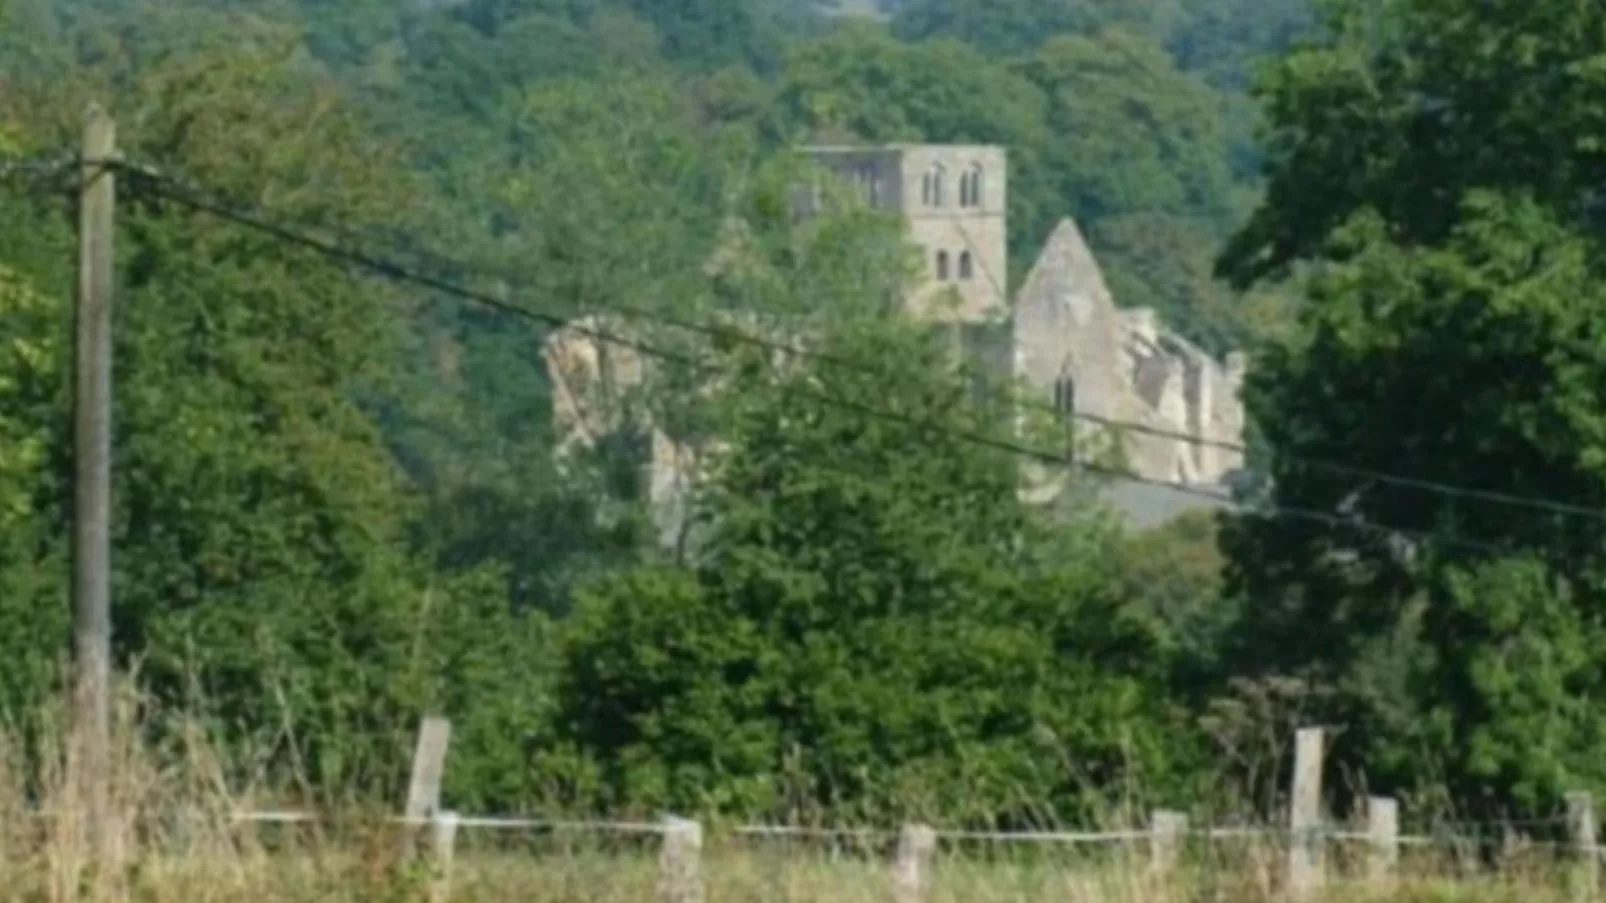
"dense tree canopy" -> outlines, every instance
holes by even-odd
[[[799,801],[871,814],[899,810],[950,817],[1026,819],[1104,799],[1116,774],[1141,775],[1140,785],[1161,788],[1179,762],[1161,693],[1154,636],[1117,591],[1111,571],[1087,564],[1110,555],[1116,534],[1097,520],[1069,530],[1047,530],[1017,497],[1013,456],[960,437],[1004,432],[1000,412],[965,404],[968,384],[945,370],[940,350],[907,329],[843,336],[823,344],[834,357],[878,361],[873,371],[848,373],[821,362],[776,377],[761,356],[740,355],[742,392],[731,400],[721,434],[730,441],[698,513],[708,523],[707,552],[692,568],[632,573],[584,592],[568,644],[563,703],[581,744],[596,751],[615,804],[783,811]],[[722,674],[712,686],[694,674]]]
[[[1602,10],[1569,2],[1491,3],[1455,0],[1404,0],[1390,4],[1332,3],[1323,37],[1278,63],[1264,89],[1271,128],[1267,198],[1222,257],[1223,270],[1244,281],[1292,272],[1302,277],[1309,300],[1293,333],[1262,352],[1245,396],[1266,435],[1275,502],[1335,514],[1354,525],[1338,528],[1249,519],[1235,526],[1228,546],[1245,606],[1237,660],[1246,671],[1310,676],[1333,690],[1330,715],[1349,725],[1346,753],[1382,783],[1450,797],[1473,807],[1551,806],[1567,788],[1600,786],[1604,776],[1589,749],[1602,732],[1599,706],[1601,577],[1597,511],[1603,501],[1600,400],[1606,388],[1599,315],[1599,233],[1595,217]],[[1481,490],[1482,495],[1375,479],[1374,472]]]
[[[996,821],[1078,816],[1136,788],[1173,806],[1213,776],[1202,746],[1285,721],[1220,727],[1247,692],[1308,696],[1309,714],[1344,726],[1338,755],[1383,786],[1475,805],[1545,807],[1564,789],[1598,785],[1601,557],[1590,517],[1358,477],[1354,468],[1598,507],[1606,498],[1599,292],[1599,10],[1564,0],[1333,0],[1297,46],[1311,9],[1299,0],[889,3],[890,23],[830,17],[823,4],[725,0],[469,0],[458,3],[8,0],[0,42],[0,165],[71,149],[87,97],[113,104],[127,153],[220,200],[443,278],[496,306],[403,284],[196,212],[126,175],[119,227],[117,649],[161,702],[202,714],[232,744],[266,744],[275,778],[298,772],[329,789],[396,780],[398,741],[423,711],[446,711],[457,726],[448,792],[464,810],[545,805]],[[1128,537],[1081,498],[1056,522],[1020,504],[1008,442],[1039,438],[984,405],[892,311],[912,267],[895,222],[851,206],[805,224],[792,215],[800,141],[997,142],[1009,151],[1011,285],[1060,216],[1080,221],[1121,304],[1148,306],[1211,352],[1248,346],[1255,362],[1246,392],[1267,513]],[[20,718],[51,695],[65,641],[72,219],[60,176],[38,166],[0,178],[0,650],[16,665],[0,677],[5,716]],[[599,344],[640,352],[647,376],[618,395],[653,425],[722,450],[692,498],[697,540],[667,550],[643,495],[640,422],[560,464],[545,343],[566,321],[589,314],[623,333]],[[807,342],[863,369],[768,355],[693,327],[714,322]],[[1281,55],[1259,86],[1259,114],[1245,88],[1267,55]]]

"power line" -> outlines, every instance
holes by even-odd
[[[340,246],[199,197],[181,188],[155,186],[158,181],[171,182],[135,168],[125,168],[149,193],[211,215],[267,234],[285,243],[299,246],[335,260],[363,267],[397,281],[407,282],[477,303],[498,311],[560,328],[568,328],[601,341],[634,349],[652,356],[674,360],[690,366],[708,366],[688,356],[661,349],[610,333],[581,326],[560,315],[527,309],[491,295],[480,292],[419,272],[385,259]]]
[[[1524,495],[1456,485],[1441,481],[1399,475],[1324,459],[1284,454],[1282,459],[1310,469],[1444,495],[1606,521],[1606,511],[1587,506]],[[616,303],[607,306],[606,312],[642,319],[729,341],[751,345],[870,373],[874,373],[860,362],[793,344],[755,336],[731,327],[691,320]],[[1050,404],[1019,398],[1004,390],[993,389],[995,399],[1027,409],[1091,423],[1110,429],[1247,455],[1251,449],[1242,443],[1204,437],[1167,428],[1080,411],[1064,411]],[[409,236],[391,236],[390,241],[399,243],[434,267],[506,279],[519,274],[463,262],[423,248]],[[996,292],[1003,298],[1003,287],[957,216],[949,213],[961,230],[962,237]],[[177,186],[178,180],[146,167],[122,166],[144,177]],[[542,314],[543,322],[586,331],[568,319],[552,314]],[[341,254],[362,256],[369,261],[363,265],[395,266],[359,252],[341,250]],[[615,335],[614,343],[629,345],[630,340]],[[333,230],[351,236],[352,230]]]
[[[1322,459],[1284,454],[1284,459],[1306,467],[1335,474],[1376,481],[1385,484],[1547,511],[1560,514],[1583,516],[1598,520],[1606,520],[1606,511],[1581,505],[1491,490],[1463,487],[1439,481],[1396,475]],[[1178,431],[1084,412],[1070,412],[1071,417],[1111,428],[1247,455],[1251,450],[1243,443],[1195,436]],[[973,241],[962,217],[953,214],[956,227],[996,293],[1005,298],[1005,288]],[[1027,403],[1029,407],[1057,411],[1053,408]]]
[[[642,354],[708,372],[717,372],[722,369],[708,362],[599,329],[578,325],[556,314],[532,310],[411,269],[392,261],[349,249],[196,196],[183,189],[157,184],[165,180],[146,178],[138,180],[150,194],[263,233],[288,244],[298,246],[334,260],[356,265],[397,281],[408,282],[517,317],[566,328],[605,343],[631,348]],[[1264,517],[1294,517],[1354,530],[1435,542],[1498,553],[1504,550],[1491,543],[1368,522],[1321,511],[1273,504],[1248,507],[1227,495],[1200,488],[1139,476],[1119,469],[1076,459],[1068,454],[1050,452],[990,436],[952,429],[926,420],[820,392],[805,391],[820,403],[949,435],[954,438],[1002,451],[1124,482],[1155,487],[1233,507]]]
[[[59,155],[52,157],[42,156],[0,161],[0,178],[20,174],[53,173],[74,165],[77,161],[77,155]]]

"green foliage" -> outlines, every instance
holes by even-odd
[[[1263,672],[1308,674],[1332,692],[1329,716],[1348,724],[1344,754],[1368,765],[1374,786],[1407,787],[1472,808],[1549,807],[1567,789],[1599,787],[1604,776],[1588,750],[1601,736],[1599,696],[1601,560],[1594,519],[1402,487],[1384,487],[1296,463],[1310,458],[1596,508],[1603,500],[1601,392],[1606,346],[1600,327],[1596,176],[1601,166],[1599,66],[1605,12],[1590,4],[1418,0],[1376,4],[1340,1],[1324,5],[1322,32],[1274,66],[1260,89],[1269,125],[1269,183],[1264,201],[1220,259],[1220,270],[1241,284],[1292,273],[1310,278],[1300,328],[1259,355],[1245,398],[1267,441],[1275,500],[1421,533],[1414,541],[1342,528],[1247,522],[1235,526],[1228,545],[1245,607],[1237,666]]]
[[[475,636],[517,637],[523,622],[473,578],[430,582],[408,554],[406,531],[416,503],[359,398],[388,387],[403,310],[384,289],[290,245],[145,196],[129,181],[119,225],[114,564],[116,648],[162,702],[193,704],[235,742],[272,745],[275,777],[294,769],[319,786],[395,778],[395,749],[421,710],[444,696],[436,667],[464,670]],[[120,136],[129,155],[189,174],[227,198],[302,221],[399,222],[399,176],[332,97],[303,82],[268,45],[251,52],[179,58],[153,66],[115,106],[151,111],[127,120]],[[7,475],[32,481],[34,517],[6,529],[0,572],[11,602],[64,613],[67,436],[63,294],[26,303],[7,318],[8,430],[18,433],[8,449],[23,468]],[[35,647],[11,672],[7,703],[25,712],[56,689],[41,663],[61,650],[65,618],[11,618],[5,642]],[[417,644],[438,624],[462,624],[469,611],[476,626],[436,640],[437,665],[418,657]],[[38,232],[49,235],[53,210],[32,211]],[[31,450],[48,442],[45,473]],[[433,594],[440,608],[421,612],[419,599]],[[38,296],[11,291],[14,306]],[[51,123],[23,123],[46,133]]]
[[[66,563],[41,520],[32,516],[36,508],[53,503],[63,487],[53,479],[52,467],[62,431],[52,415],[62,410],[63,366],[68,356],[61,307],[10,270],[0,266],[0,407],[0,516],[0,650],[12,663],[0,681],[0,710],[8,719],[31,718],[40,688],[55,686],[67,635],[68,610],[59,577]]]
[[[710,532],[695,566],[631,572],[588,589],[566,634],[563,707],[577,738],[602,764],[606,805],[785,814],[808,804],[883,813],[896,810],[987,820],[1079,811],[1132,777],[1143,787],[1163,787],[1176,750],[1150,661],[1154,639],[1128,609],[1104,565],[1114,535],[1098,522],[1048,532],[1015,497],[1016,474],[1011,456],[958,438],[965,433],[996,434],[1004,425],[963,399],[969,390],[923,337],[887,328],[832,337],[831,353],[879,363],[874,374],[848,374],[823,363],[776,373],[763,360],[743,357],[723,434],[731,445],[698,509]],[[834,398],[875,406],[906,422],[831,403]]]
[[[1092,34],[1109,27],[1125,28],[1162,39],[1179,20],[1183,4],[1173,0],[1139,0],[1135,2],[1109,3],[1098,0],[950,0],[908,0],[900,5],[893,28],[900,36],[913,40],[947,37],[963,40],[993,55],[1016,54],[1036,49],[1055,36]]]
[[[1270,293],[1245,301],[1208,278],[1212,247],[1253,192],[1239,48],[1279,42],[1279,3],[908,4],[891,28],[824,24],[814,6],[734,0],[468,0],[462,3],[10,0],[0,43],[0,157],[72,147],[87,98],[112,102],[129,156],[184,176],[233,202],[560,318],[625,306],[815,340],[880,369],[856,376],[818,365],[782,370],[694,332],[622,317],[644,344],[729,362],[739,378],[711,388],[676,368],[655,368],[627,402],[681,438],[725,440],[730,451],[697,499],[698,554],[668,565],[654,545],[628,426],[578,465],[558,467],[544,324],[414,292],[123,186],[119,240],[117,649],[164,702],[194,702],[241,748],[265,742],[275,777],[294,769],[324,788],[361,781],[393,795],[403,744],[419,712],[445,711],[456,725],[448,792],[462,809],[518,808],[543,800],[793,814],[810,806],[886,808],[981,820],[1071,815],[1126,793],[1126,780],[1163,793],[1196,776],[1193,739],[1173,704],[1218,649],[1213,565],[1195,534],[1130,545],[1096,519],[1050,528],[1017,501],[1014,462],[951,433],[1006,434],[1001,412],[978,407],[931,347],[885,322],[912,270],[896,222],[861,208],[797,224],[790,208],[800,138],[995,142],[1008,147],[1014,283],[1059,216],[1082,220],[1124,302],[1158,307],[1212,351],[1241,341],[1284,316]],[[0,240],[0,647],[16,665],[0,682],[0,704],[20,712],[51,692],[66,629],[67,306],[72,278],[71,220],[47,183],[6,184]],[[914,427],[821,403],[823,390],[936,423]],[[419,262],[397,231],[452,253],[456,267]],[[1531,587],[1526,571],[1476,577]]]
[[[663,39],[663,52],[669,59],[688,63],[698,68],[715,69],[745,63],[760,69],[772,69],[778,61],[782,36],[778,30],[775,5],[765,0],[627,0],[626,7],[654,26]]]
[[[1218,98],[1209,89],[1184,77],[1160,46],[1130,34],[1108,30],[1096,38],[1068,36],[1053,39],[1027,61],[1021,71],[1049,97],[1047,127],[1058,137],[1049,164],[1059,177],[1058,188],[1083,218],[1094,221],[1116,214],[1193,212],[1220,217],[1226,212],[1229,178]]]
[[[1401,241],[1428,242],[1443,240],[1457,225],[1459,200],[1471,189],[1524,191],[1568,219],[1597,217],[1596,179],[1606,148],[1598,138],[1606,108],[1600,101],[1606,9],[1562,0],[1405,0],[1383,4],[1348,1],[1328,4],[1321,37],[1287,56],[1272,69],[1260,91],[1269,125],[1267,200],[1224,256],[1222,269],[1240,283],[1282,271],[1290,263],[1320,255],[1327,238],[1361,209],[1377,209]]]
[[[1213,280],[1210,267],[1223,228],[1237,218],[1223,97],[1177,70],[1161,46],[1127,33],[1108,31],[1095,37],[1067,36],[1053,39],[1015,69],[1041,89],[1048,102],[1044,121],[1054,139],[1043,151],[1043,166],[1051,185],[1048,196],[1064,199],[1079,221],[1087,225],[1116,297],[1124,304],[1157,308],[1186,335],[1217,353],[1242,345],[1251,335],[1244,300]]]
[[[1226,118],[1226,98],[1177,70],[1163,48],[1152,39],[1117,30],[1054,37],[1031,55],[1003,64],[952,38],[908,45],[875,28],[850,27],[795,50],[782,78],[778,100],[788,118],[813,137],[827,140],[985,142],[1004,144],[1009,154],[1010,285],[1019,285],[1054,223],[1068,214],[1086,226],[1106,267],[1123,275],[1121,302],[1152,305],[1170,313],[1183,332],[1216,351],[1242,337],[1245,321],[1234,322],[1236,297],[1213,283],[1206,263],[1224,229],[1237,220],[1239,203],[1233,168],[1235,149]],[[1157,258],[1153,246],[1135,247],[1131,239],[1161,234],[1182,239]],[[1155,271],[1166,269],[1187,271],[1180,278]]]
[[[225,724],[267,725],[288,717],[310,738],[304,765],[320,777],[351,774],[376,738],[404,729],[414,705],[404,666],[418,584],[397,540],[411,503],[369,417],[355,404],[355,393],[383,384],[400,321],[382,294],[324,261],[270,239],[164,204],[128,209],[122,221],[118,504],[118,626],[123,649],[143,652],[145,678],[170,700],[199,692]],[[273,57],[249,56],[227,67],[203,59],[147,73],[140,88],[158,113],[124,135],[130,153],[166,163],[253,205],[305,220],[388,216],[395,183],[349,119],[292,83]]]
[[[1220,549],[1219,524],[1215,513],[1189,512],[1153,530],[1130,538],[1124,561],[1124,582],[1139,611],[1152,620],[1164,654],[1163,661],[1173,668],[1174,687],[1193,702],[1207,699],[1218,690],[1209,679],[1229,663],[1219,660],[1235,615],[1231,600],[1223,597],[1227,560]]]
[[[1606,423],[1596,402],[1606,387],[1606,342],[1597,313],[1602,300],[1590,242],[1573,234],[1532,200],[1478,194],[1458,209],[1460,224],[1439,248],[1401,247],[1374,215],[1346,228],[1334,253],[1346,260],[1315,280],[1298,339],[1266,350],[1250,378],[1245,397],[1271,448],[1276,501],[1305,509],[1344,510],[1359,524],[1383,524],[1429,537],[1409,542],[1370,531],[1251,519],[1237,526],[1229,546],[1245,603],[1238,665],[1284,673],[1306,673],[1337,690],[1350,750],[1370,771],[1374,786],[1409,785],[1433,776],[1455,799],[1540,806],[1570,787],[1597,785],[1603,776],[1588,750],[1602,728],[1599,712],[1582,701],[1600,692],[1599,626],[1594,612],[1603,572],[1595,521],[1398,487],[1384,488],[1298,463],[1312,459],[1595,507],[1606,501]]]

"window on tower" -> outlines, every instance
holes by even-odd
[[[948,253],[944,250],[940,250],[936,252],[935,262],[936,278],[939,280],[947,280],[949,277],[949,258]]]
[[[972,278],[972,258],[971,253],[967,250],[960,253],[958,260],[958,277],[962,280],[968,280]]]
[[[940,207],[944,205],[945,181],[945,172],[941,164],[933,165],[924,175],[922,182],[922,199],[924,204],[929,207]]]
[[[969,170],[961,176],[960,187],[960,207],[981,207],[983,170],[980,164],[973,164]]]
[[[881,199],[881,177],[878,168],[873,164],[866,163],[859,165],[856,169],[856,176],[869,206],[879,206]]]
[[[1058,377],[1054,385],[1054,408],[1064,421],[1070,422],[1073,418],[1076,410],[1074,381],[1069,374]]]

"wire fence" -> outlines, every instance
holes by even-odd
[[[1532,847],[1556,849],[1580,849],[1574,842],[1535,840],[1520,829],[1538,827],[1563,828],[1568,820],[1559,818],[1452,823],[1448,828],[1430,833],[1381,835],[1370,829],[1345,828],[1342,823],[1320,826],[1312,833],[1317,840],[1425,847],[1482,842],[1500,832],[1522,837],[1522,843]],[[671,816],[662,821],[587,820],[478,815],[444,812],[424,817],[390,816],[383,821],[402,827],[426,828],[448,819],[460,829],[491,831],[518,831],[583,832],[619,835],[662,835],[672,831],[678,817]],[[1168,832],[1153,827],[1101,830],[992,831],[971,829],[932,829],[932,835],[939,841],[1078,846],[1149,842]],[[732,837],[893,840],[908,829],[827,827],[781,824],[742,824],[722,830]],[[1285,844],[1300,833],[1286,826],[1254,825],[1185,827],[1175,832],[1181,838],[1209,841],[1254,840]],[[315,824],[335,821],[334,817],[306,811],[265,810],[232,812],[229,819],[240,824]],[[1606,855],[1606,845],[1597,844],[1592,849]]]

